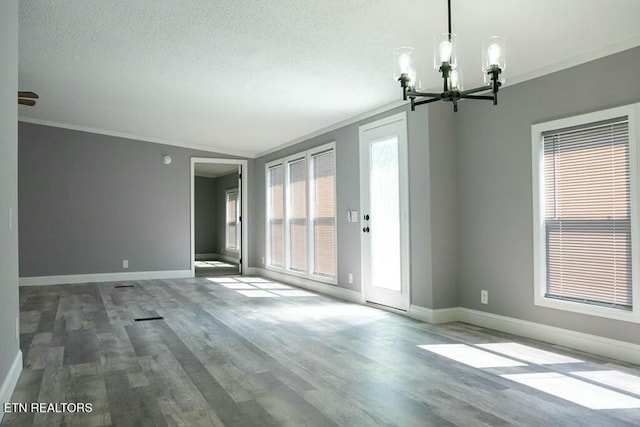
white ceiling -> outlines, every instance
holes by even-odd
[[[392,49],[409,44],[419,50],[420,76],[424,87],[440,87],[439,75],[431,67],[432,35],[446,31],[446,0],[180,0],[20,0],[20,89],[37,91],[42,98],[34,108],[20,107],[21,119],[216,151],[253,156],[393,102],[397,104],[401,93],[397,83],[392,80]],[[507,37],[507,85],[640,44],[640,0],[453,0],[453,30],[458,36],[458,60],[467,88],[482,84],[480,40],[495,33]]]
[[[199,163],[195,163],[194,168],[194,174],[197,176],[213,178],[223,176],[235,171],[238,171],[238,164]]]

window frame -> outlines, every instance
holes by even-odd
[[[337,254],[338,250],[337,237],[337,163],[336,146],[335,141],[265,163],[265,269],[272,270],[333,285],[338,283],[338,275]],[[333,150],[335,171],[334,186],[334,206],[336,207],[335,216],[334,239],[335,244],[334,257],[335,273],[333,277],[322,275],[314,274],[314,263],[315,257],[314,248],[313,219],[311,215],[313,211],[312,205],[314,192],[311,181],[313,161],[313,156]],[[306,250],[307,260],[306,271],[302,272],[290,269],[290,245],[288,244],[290,235],[288,209],[290,191],[288,187],[289,175],[288,164],[298,160],[305,160],[305,193],[306,201],[305,208],[307,232],[306,237]],[[269,172],[271,168],[277,166],[282,166],[283,176],[283,249],[284,263],[283,267],[272,266],[270,260],[270,247],[271,243],[269,209]]]
[[[270,169],[274,167],[281,166],[283,170],[282,175],[283,173],[283,203],[286,203],[284,194],[285,180],[284,170],[285,168],[284,159],[278,159],[265,164],[265,186],[264,184],[265,192],[265,268],[271,270],[281,272],[285,270],[286,261],[285,246],[285,234],[284,229],[286,220],[284,216],[284,210],[283,213],[282,223],[283,229],[282,235],[283,261],[283,265],[279,266],[271,265],[271,250],[270,246],[271,240],[271,232],[269,210],[270,203],[269,188]]]
[[[307,238],[308,246],[307,253],[308,259],[307,263],[308,275],[315,280],[333,284],[337,284],[338,267],[337,260],[337,253],[338,249],[337,238],[337,225],[338,221],[337,208],[337,159],[335,146],[335,142],[331,142],[307,151],[307,212],[308,237]],[[334,220],[335,218],[333,238],[335,244],[333,261],[335,268],[334,277],[323,275],[315,274],[315,242],[313,208],[312,204],[315,199],[315,189],[310,178],[313,178],[313,160],[314,156],[326,153],[331,151],[333,152],[334,160]]]
[[[240,242],[240,220],[239,222],[240,213],[238,207],[239,195],[240,195],[238,187],[225,190],[225,250],[239,253],[239,249],[237,243]],[[229,244],[229,231],[230,233],[229,224],[230,224],[228,212],[229,198],[229,194],[235,194],[236,208],[236,216],[234,222],[236,226],[236,247],[231,247]]]
[[[283,173],[284,196],[283,221],[284,228],[283,232],[284,240],[284,270],[289,274],[301,277],[308,277],[309,267],[308,261],[309,247],[308,231],[309,221],[309,190],[308,158],[305,151],[303,152],[286,157],[283,161],[284,168]],[[291,247],[289,243],[291,236],[291,226],[290,228],[291,217],[289,214],[289,209],[291,198],[291,190],[289,184],[290,173],[289,172],[289,164],[304,160],[304,171],[305,211],[305,223],[307,228],[307,232],[305,238],[306,242],[305,265],[305,271],[296,270],[291,268]]]
[[[640,139],[637,124],[640,113],[640,104],[633,104],[531,125],[532,154],[533,231],[534,283],[534,305],[549,308],[631,322],[640,323],[640,281],[638,275],[640,271],[640,210],[640,191],[639,149],[637,145]],[[582,126],[623,116],[628,117],[629,131],[629,151],[631,222],[631,273],[632,311],[586,303],[546,297],[546,260],[545,233],[544,150],[543,133],[576,126]]]

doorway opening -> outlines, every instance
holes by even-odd
[[[191,158],[191,272],[193,277],[210,277],[242,274],[246,269],[248,235],[244,224],[248,223],[247,196],[247,161],[238,159]]]

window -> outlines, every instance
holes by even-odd
[[[336,217],[335,144],[331,143],[311,150],[271,162],[266,167],[266,209],[267,213],[266,242],[267,268],[284,271],[288,273],[336,284]]]
[[[226,249],[236,251],[238,250],[239,234],[240,230],[238,226],[239,221],[238,198],[238,188],[234,189],[226,190],[225,195],[225,201],[226,221],[225,223]]]
[[[319,152],[311,156],[311,209],[310,213],[313,237],[313,275],[331,277],[335,276],[336,266],[336,217],[335,168],[335,151],[332,149],[327,151]]]
[[[635,124],[636,106],[619,108],[532,126],[534,185],[535,232],[535,301],[537,305],[640,322],[638,303],[637,279],[633,269],[637,266],[637,238],[633,231],[638,222],[634,206],[636,202],[637,173]]]
[[[294,159],[287,162],[287,180],[286,193],[287,203],[285,212],[287,225],[286,236],[286,244],[288,264],[289,269],[296,272],[306,273],[307,269],[307,205],[306,196],[307,192],[306,185],[306,158]]]
[[[267,265],[271,267],[280,268],[284,268],[284,248],[283,241],[284,237],[283,228],[283,207],[284,200],[283,193],[283,169],[282,162],[267,168],[267,178],[266,176],[267,189]]]

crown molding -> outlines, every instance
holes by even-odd
[[[255,158],[255,152],[251,152],[239,150],[231,150],[227,148],[219,147],[213,147],[158,138],[138,135],[124,132],[112,131],[86,126],[76,125],[59,122],[36,119],[22,116],[19,116],[17,121],[21,122],[66,129],[128,139],[146,142],[166,145],[220,154],[226,155],[237,156],[245,158]]]
[[[640,46],[640,34],[639,34],[626,39],[607,46],[603,48],[570,57],[564,60],[549,64],[543,66],[528,72],[513,76],[507,76],[507,83],[506,87],[541,77],[570,68],[596,60]]]

